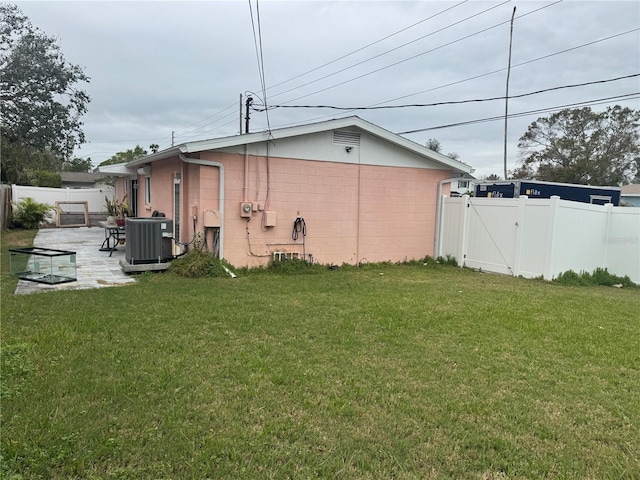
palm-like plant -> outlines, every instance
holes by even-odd
[[[27,197],[14,204],[13,202],[13,211],[12,215],[14,224],[19,227],[27,229],[33,229],[38,228],[41,223],[46,219],[52,217],[52,211],[56,208],[48,204],[37,202],[32,197]]]

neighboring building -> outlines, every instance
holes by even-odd
[[[476,178],[469,174],[465,174],[458,179],[452,181],[451,184],[450,193],[451,197],[458,197],[467,194],[473,195],[474,191]]]
[[[101,173],[85,172],[60,172],[61,180],[61,188],[99,188],[106,187],[105,180],[107,180],[108,176]]]
[[[628,206],[640,207],[640,184],[629,184],[621,187],[621,202]]]
[[[420,258],[433,254],[438,189],[449,190],[445,180],[472,172],[470,166],[433,151],[357,117],[345,118],[263,132],[186,143],[122,164],[99,167],[101,172],[119,177],[116,186],[118,199],[127,194],[130,206],[140,218],[163,214],[174,221],[174,236],[182,242],[190,242],[198,232],[205,236],[208,248],[238,267],[264,265],[272,258],[287,255],[327,264],[397,261]]]

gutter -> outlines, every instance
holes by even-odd
[[[221,217],[220,237],[219,244],[219,255],[220,259],[224,258],[224,215],[224,168],[223,164],[215,161],[205,160],[194,158],[186,157],[183,153],[179,153],[180,160],[186,163],[208,166],[219,168],[219,206]]]

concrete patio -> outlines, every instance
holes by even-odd
[[[50,285],[22,280],[18,282],[15,294],[29,294],[49,291],[91,289],[125,285],[135,283],[135,279],[122,271],[119,262],[125,255],[125,248],[122,244],[110,257],[108,252],[99,250],[105,238],[105,230],[100,227],[79,227],[75,228],[48,228],[39,230],[34,240],[34,246],[71,251],[76,252],[77,281],[55,285]]]

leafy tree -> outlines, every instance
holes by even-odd
[[[133,149],[129,149],[123,152],[119,152],[114,155],[110,158],[102,162],[99,166],[102,166],[129,162],[141,157],[147,155],[148,152],[138,145]]]
[[[154,144],[149,145],[149,149],[153,152],[151,153],[157,153],[159,149],[159,145],[154,143]]]
[[[80,67],[66,62],[57,39],[48,36],[32,25],[28,18],[14,5],[0,4],[0,106],[2,113],[0,133],[3,150],[1,162],[3,180],[14,183],[24,182],[28,177],[29,171],[40,170],[60,171],[64,159],[70,156],[75,146],[84,143],[81,118],[86,111],[90,98],[78,85],[89,80]],[[41,163],[44,158],[47,162]]]
[[[61,188],[62,184],[61,175],[55,172],[44,170],[31,171],[28,180],[28,184],[35,186],[42,187]]]
[[[599,113],[594,112],[588,107],[576,109],[566,109],[545,118],[540,118],[529,126],[527,132],[520,138],[518,146],[520,150],[522,159],[520,167],[511,173],[514,178],[527,178],[540,180],[580,184],[601,185],[618,185],[628,183],[640,174],[640,111],[614,105]]]
[[[436,139],[430,139],[426,142],[425,146],[431,150],[432,150],[438,153],[442,153],[442,146],[440,141]],[[455,152],[451,152],[446,154],[448,157],[458,161],[460,157],[458,156],[460,155]]]
[[[441,142],[436,139],[430,139],[426,142],[425,146],[429,149],[434,151],[440,153],[442,148]]]
[[[70,160],[64,162],[62,170],[66,172],[90,172],[92,168],[92,162],[90,157],[86,159],[78,158],[77,157]]]
[[[497,181],[501,180],[501,177],[499,175],[495,174],[491,174],[483,178],[483,180],[486,181]]]

